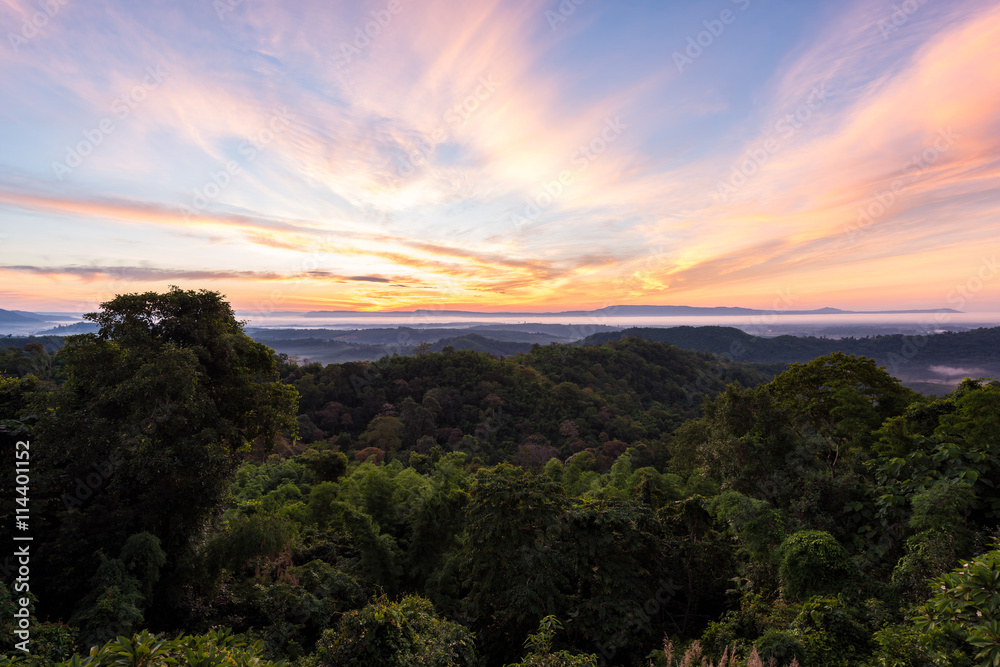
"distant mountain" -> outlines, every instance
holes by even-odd
[[[454,310],[441,310],[419,309],[411,311],[394,311],[382,312],[337,310],[339,311],[312,311],[305,313],[304,317],[320,318],[357,317],[471,317],[488,318],[501,317],[505,318],[514,317],[530,318],[539,317],[642,316],[723,316],[782,315],[871,314],[906,314],[957,313],[962,312],[950,308],[914,310],[852,311],[828,307],[811,310],[789,310],[781,311],[735,307],[700,307],[665,305],[616,305],[598,309],[549,312],[523,312],[519,311],[489,312]]]
[[[0,335],[15,336],[21,336],[39,333],[45,328],[50,327],[59,322],[71,322],[78,321],[79,317],[69,313],[40,313],[9,309],[0,309]]]
[[[81,316],[76,314],[61,312],[30,312],[15,310],[13,312],[39,319],[48,322],[75,322],[80,320]]]
[[[23,311],[5,310],[0,308],[0,324],[18,324],[23,325],[40,324],[47,321],[37,315]]]

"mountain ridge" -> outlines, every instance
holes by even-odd
[[[485,312],[481,311],[417,309],[409,311],[356,311],[344,310],[322,311],[310,311],[300,314],[304,317],[328,317],[351,316],[371,317],[440,316],[512,317],[563,317],[620,315],[637,316],[676,315],[716,315],[720,316],[745,315],[815,315],[838,314],[923,314],[946,313],[956,314],[963,312],[949,308],[859,311],[829,307],[807,310],[773,310],[726,306],[707,307],[668,305],[614,305],[598,309],[540,312],[514,311]]]

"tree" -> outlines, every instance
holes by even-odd
[[[1000,382],[994,381],[987,383],[981,381],[966,379],[952,395],[955,408],[953,413],[940,416],[940,424],[936,430],[937,435],[962,442],[967,449],[975,449],[995,454],[1000,454],[1000,440],[996,437],[1000,429]]]
[[[719,397],[705,404],[705,417],[697,422],[691,422],[678,434],[673,446],[676,457],[691,460],[690,448],[695,450],[695,459],[704,465],[708,472],[723,483],[724,488],[735,490],[746,495],[771,501],[789,492],[790,456],[798,443],[790,424],[788,413],[779,406],[771,394],[763,388],[746,389],[732,383]]]
[[[979,649],[977,656],[980,665],[994,667],[1000,664],[1000,548],[983,554],[942,576],[929,582],[934,594],[920,610],[921,614],[914,619],[918,628],[925,632],[932,632],[938,628],[959,633],[969,643]]]
[[[784,594],[793,599],[804,599],[811,595],[829,594],[838,591],[853,574],[846,551],[830,534],[823,531],[807,530],[795,533],[785,540],[780,549],[781,555],[780,572]]]
[[[563,628],[561,622],[552,614],[541,619],[536,633],[528,636],[524,645],[529,654],[520,662],[507,665],[507,667],[593,667],[599,664],[597,656],[590,654],[581,654],[577,655],[565,650],[556,652],[552,652],[552,644],[556,631]]]
[[[866,451],[872,443],[871,433],[888,418],[901,414],[919,395],[904,386],[871,359],[837,352],[813,360],[805,364],[795,363],[766,386],[781,408],[789,411],[801,428],[817,433],[829,443],[827,462],[831,476],[835,476],[837,465],[843,455],[853,450]]]
[[[104,560],[92,579],[93,591],[81,601],[79,609],[71,619],[72,623],[81,627],[83,640],[90,645],[103,643],[123,634],[129,634],[140,627],[143,620],[143,608],[152,595],[154,585],[159,578],[160,569],[165,563],[165,556],[156,537],[146,532],[131,536],[125,543],[118,558]]]
[[[390,416],[378,416],[371,421],[359,440],[368,447],[375,447],[391,455],[398,451],[402,444],[406,426],[399,418]]]
[[[100,548],[118,552],[128,536],[146,531],[160,540],[170,563],[174,561],[222,497],[232,473],[254,440],[270,445],[279,430],[293,428],[297,392],[278,381],[277,361],[272,350],[246,336],[228,304],[218,292],[182,290],[174,286],[168,293],[124,294],[102,305],[102,311],[84,316],[100,325],[98,333],[71,337],[60,354],[66,359],[67,382],[54,395],[45,418],[39,423],[39,466],[51,472],[64,506],[46,518],[59,527],[52,542],[39,548],[48,572],[59,573],[58,582],[41,581],[43,602],[59,598],[50,589],[64,589],[63,606],[79,597],[80,590],[96,569]],[[96,480],[83,498],[72,490],[84,480]]]
[[[385,595],[361,609],[344,614],[337,628],[324,633],[319,645],[319,652],[325,664],[358,667],[410,667],[414,665],[434,665],[442,667],[463,666],[471,667],[475,664],[474,641],[472,636],[462,625],[438,618],[429,600],[415,596],[407,596],[398,602],[392,602]]]
[[[508,464],[502,464],[490,469],[479,469],[470,492],[466,535],[459,560],[469,593],[464,602],[479,631],[484,651],[493,660],[512,657],[511,648],[535,626],[538,620],[550,612],[564,610],[572,565],[558,547],[563,535],[566,519],[566,498],[561,486],[544,477],[538,477]]]
[[[632,499],[610,498],[606,500],[582,500],[569,507],[564,536],[554,548],[563,556],[564,570],[571,582],[563,614],[569,625],[567,633],[575,646],[592,646],[606,658],[629,662],[642,657],[644,640],[659,623],[678,607],[672,584],[667,581],[678,568],[668,550],[663,548],[664,532],[650,508]]]
[[[152,634],[145,630],[132,636],[121,636],[93,649],[88,657],[73,656],[72,660],[56,663],[54,667],[115,667],[123,665],[145,666],[179,664],[205,667],[209,666],[258,667],[285,667],[287,660],[273,661],[263,658],[264,644],[261,640],[251,641],[226,629],[214,629],[203,635],[183,635],[171,640],[162,635]]]

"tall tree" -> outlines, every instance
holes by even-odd
[[[815,433],[823,437],[829,445],[827,461],[831,476],[835,475],[838,463],[847,455],[854,453],[865,455],[873,442],[873,432],[887,419],[900,414],[920,396],[904,386],[871,359],[837,352],[813,360],[805,364],[795,363],[766,386],[781,408],[786,409],[794,418],[802,431]]]
[[[47,518],[52,524],[46,533],[58,535],[41,550],[48,565],[40,571],[59,573],[58,580],[46,582],[72,600],[96,569],[100,549],[116,555],[130,535],[145,531],[159,538],[172,562],[200,528],[209,511],[221,500],[231,474],[252,441],[272,442],[278,430],[292,428],[298,394],[278,381],[278,363],[272,350],[246,336],[229,305],[218,292],[172,289],[165,293],[125,294],[103,304],[101,311],[84,316],[100,326],[98,333],[71,337],[64,350],[67,378],[38,427],[40,464],[51,473],[55,496],[63,500]],[[42,600],[60,598],[41,594]]]
[[[526,636],[542,617],[565,608],[571,570],[566,554],[558,547],[565,529],[567,501],[562,487],[546,478],[535,476],[507,463],[478,471],[471,489],[467,517],[467,531],[460,557],[462,575],[470,591],[464,603],[490,661],[495,664],[499,658],[512,659],[521,636]]]

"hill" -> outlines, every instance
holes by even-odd
[[[342,447],[361,441],[385,449],[410,449],[423,452],[436,444],[448,450],[471,447],[492,462],[512,457],[520,446],[551,448],[566,457],[585,448],[600,452],[611,440],[623,447],[641,442],[662,454],[665,438],[685,420],[698,415],[703,397],[716,394],[734,380],[750,386],[769,380],[771,375],[759,369],[659,343],[632,338],[597,347],[535,346],[523,354],[502,358],[452,346],[447,352],[387,357],[371,363],[287,366],[285,380],[300,392],[300,436],[309,441],[338,437]],[[467,336],[460,338],[471,345],[499,345],[496,341]],[[390,438],[385,435],[393,427],[399,431]]]
[[[22,311],[16,311],[0,309],[0,324],[40,324],[45,320],[33,314]]]
[[[439,352],[446,347],[472,350],[500,356],[504,356],[528,351],[533,344],[567,343],[577,340],[594,331],[615,331],[615,327],[597,326],[584,328],[560,324],[526,323],[515,325],[496,324],[453,327],[407,327],[344,329],[276,329],[250,328],[246,331],[252,338],[267,345],[276,351],[308,362],[337,363],[352,361],[374,360],[392,354],[413,354],[418,345],[424,343],[432,345],[431,350]]]
[[[917,336],[899,334],[837,339],[813,337],[781,336],[766,338],[752,335],[732,327],[710,326],[699,327],[681,326],[668,328],[631,328],[616,332],[600,332],[580,341],[578,345],[597,345],[629,337],[668,343],[686,349],[707,352],[743,362],[770,363],[801,363],[835,352],[867,356],[885,366],[890,374],[925,392],[936,385],[942,390],[936,393],[948,392],[965,376],[1000,376],[1000,327],[982,328],[964,332],[948,332]]]
[[[431,350],[435,352],[441,352],[448,348],[456,350],[470,350],[497,356],[508,356],[531,351],[532,343],[512,341],[504,341],[486,337],[477,333],[471,333],[463,336],[441,339],[431,346]]]

